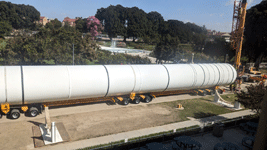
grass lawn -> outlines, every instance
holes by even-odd
[[[179,46],[183,49],[185,50],[192,51],[193,49],[193,48],[192,44],[180,44]]]
[[[169,110],[176,111],[176,112],[180,119],[179,121],[183,121],[188,120],[187,117],[200,118],[208,117],[232,112],[232,111],[228,109],[221,106],[216,105],[210,102],[214,101],[212,96],[207,96],[209,97],[195,99],[185,100],[181,100],[170,102],[161,103],[155,104],[148,104],[151,105],[160,105],[164,107],[167,107]],[[182,104],[182,105],[184,108],[184,110],[181,110],[175,109],[178,104]]]
[[[235,100],[237,99],[236,94],[229,94],[225,95],[221,95],[222,98],[226,101],[232,103],[230,104],[234,104]]]
[[[235,102],[236,99],[237,101],[237,97],[236,94],[229,94],[225,95],[221,95],[221,96],[224,100],[230,102],[233,106]],[[249,109],[244,107],[245,106],[241,104],[241,107],[244,108],[244,109],[241,110],[243,110],[246,109],[245,110]]]
[[[267,69],[259,69],[259,72],[260,70],[263,74],[267,74]]]

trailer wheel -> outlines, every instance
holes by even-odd
[[[205,91],[203,91],[202,96],[206,96],[207,94],[207,92]]]
[[[215,93],[214,89],[213,91],[212,89],[210,93],[212,94],[210,95],[212,95],[216,94]]]
[[[152,97],[150,96],[146,96],[145,100],[143,101],[146,103],[148,103],[152,101]]]
[[[129,98],[124,98],[122,102],[123,105],[128,105],[129,103]]]
[[[12,109],[9,115],[10,118],[13,119],[18,119],[20,116],[20,111],[17,109]]]
[[[140,102],[140,97],[136,97],[133,102],[135,103],[133,104],[139,104]]]
[[[35,107],[31,107],[29,110],[29,116],[32,117],[36,117],[39,113],[37,108]]]

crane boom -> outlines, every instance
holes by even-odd
[[[233,19],[231,37],[231,45],[236,52],[235,59],[235,66],[238,71],[240,64],[241,66],[240,58],[241,60],[241,55],[243,39],[244,29],[246,13],[247,4],[247,0],[243,0],[239,2],[238,2],[235,0],[234,7]]]

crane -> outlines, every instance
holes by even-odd
[[[235,67],[237,71],[238,71],[241,64],[240,59],[241,59],[241,55],[243,38],[245,21],[247,4],[247,0],[243,0],[238,2],[235,0],[234,5],[234,9],[232,27],[231,38],[230,40],[232,48],[234,49],[236,53],[235,56]]]

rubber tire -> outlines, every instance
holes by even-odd
[[[223,91],[222,90],[218,90],[219,95],[220,94],[223,94]]]
[[[151,96],[146,96],[145,100],[143,101],[146,103],[148,103],[152,101],[152,100]]]
[[[205,91],[203,91],[202,96],[206,96],[207,94],[207,92]]]
[[[28,113],[30,117],[36,117],[39,113],[38,109],[36,107],[32,107],[30,108]]]
[[[215,92],[214,90],[211,90],[211,94],[212,96],[216,93]]]
[[[133,102],[135,104],[139,104],[141,100],[141,98],[140,97],[136,97]]]
[[[14,119],[18,119],[20,116],[20,111],[17,109],[12,109],[9,115],[9,118]]]
[[[192,92],[191,95],[193,96],[197,96],[199,94],[195,92]]]
[[[129,98],[124,98],[122,102],[123,105],[128,105],[129,103]]]

